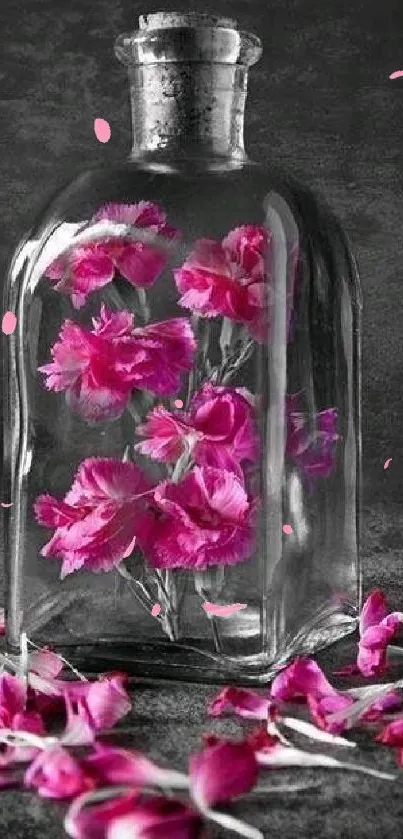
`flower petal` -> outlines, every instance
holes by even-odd
[[[379,589],[375,589],[367,598],[363,606],[360,617],[359,626],[360,636],[362,637],[366,630],[371,626],[378,625],[388,612],[386,598],[383,592]]]
[[[203,809],[212,807],[219,803],[227,802],[240,795],[249,791],[257,783],[258,773],[258,767],[254,752],[248,743],[233,743],[224,741],[209,747],[198,754],[192,756],[189,763],[190,784],[191,794],[195,803]]]
[[[225,687],[211,702],[208,709],[209,716],[220,716],[227,713],[234,713],[243,718],[263,720],[267,719],[268,712],[270,704],[270,700],[262,695],[250,690],[234,687]]]
[[[95,780],[98,786],[125,785],[136,787],[151,786],[187,789],[189,785],[187,775],[160,767],[140,752],[116,748],[98,742],[94,748],[94,752],[83,760],[82,764]]]
[[[93,787],[93,782],[90,777],[85,774],[78,761],[59,745],[51,749],[45,749],[36,757],[26,772],[24,780],[25,786],[36,789],[37,793],[43,797],[61,799],[74,797]]]

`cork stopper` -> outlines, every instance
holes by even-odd
[[[177,12],[158,12],[140,16],[139,21],[139,29],[149,31],[159,29],[184,28],[221,28],[238,30],[238,23],[233,19],[204,13],[192,12],[183,13]]]
[[[262,50],[261,41],[256,35],[239,30],[237,22],[231,18],[195,12],[157,12],[140,16],[138,30],[132,33],[125,33],[119,36],[115,43],[115,52],[119,60],[128,66],[175,63],[208,62],[249,67],[259,60]]]

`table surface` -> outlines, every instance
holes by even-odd
[[[383,836],[389,839],[398,839],[402,836],[403,800],[401,785],[403,770],[397,769],[395,750],[375,744],[370,736],[360,732],[354,739],[358,746],[347,755],[345,749],[326,750],[340,759],[353,760],[381,770],[396,773],[396,781],[380,780],[351,772],[302,769],[268,771],[264,773],[264,784],[292,784],[313,783],[310,789],[293,793],[269,794],[242,801],[232,807],[231,812],[260,828],[265,836],[286,839],[376,839]],[[207,703],[217,692],[216,686],[163,683],[142,683],[138,681],[131,688],[133,710],[117,728],[121,732],[113,737],[113,743],[141,750],[154,759],[174,768],[186,770],[187,756],[201,747],[201,733],[214,731],[230,736],[240,736],[243,728],[252,724],[231,719],[211,721],[206,714]],[[57,802],[44,800],[29,792],[5,791],[1,793],[0,820],[0,838],[11,836],[15,839],[62,839],[64,806]],[[341,642],[317,657],[335,685],[342,684],[330,675],[343,664],[354,660],[355,643],[353,638]],[[221,839],[232,834],[213,829],[209,835],[214,839]],[[398,678],[402,668],[397,668],[392,676]],[[325,751],[321,745],[316,750]]]

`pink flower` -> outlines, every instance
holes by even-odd
[[[244,394],[234,388],[220,387],[207,383],[195,394],[187,412],[169,412],[161,406],[157,406],[150,414],[145,424],[136,430],[148,439],[136,446],[142,453],[158,460],[175,461],[185,449],[186,444],[191,450],[194,461],[199,465],[211,466],[239,473],[241,464],[247,461],[256,462],[259,455],[259,443],[255,417],[251,403]]]
[[[48,278],[56,283],[55,288],[65,294],[71,294],[73,306],[78,309],[84,305],[87,295],[113,281],[116,271],[134,286],[141,287],[149,287],[156,279],[167,263],[167,250],[162,245],[164,240],[169,241],[177,237],[178,231],[168,225],[164,211],[152,202],[142,201],[134,205],[120,204],[107,204],[98,211],[92,219],[92,223],[106,220],[131,226],[147,234],[150,238],[149,242],[131,240],[130,238],[112,238],[99,243],[93,243],[79,246],[56,260],[48,267],[46,274]]]
[[[162,514],[160,518],[156,517],[154,527],[150,529],[148,541],[143,541],[143,549],[153,568],[176,568],[204,569],[212,565],[234,564],[248,558],[252,552],[254,541],[254,523],[255,503],[249,501],[245,488],[236,475],[231,472],[213,468],[195,466],[179,484],[168,481],[161,483],[156,489],[154,495],[156,504]]]
[[[312,659],[296,658],[288,667],[277,675],[273,681],[271,688],[270,698],[279,702],[293,702],[303,698],[307,703],[314,722],[321,728],[331,733],[339,733],[345,726],[345,721],[331,721],[331,715],[353,704],[353,698],[337,691],[328,681],[319,666]]]
[[[375,737],[376,742],[393,747],[398,748],[398,761],[399,765],[403,766],[403,718],[400,718],[393,721],[386,725],[384,729]]]
[[[55,533],[41,551],[43,557],[60,557],[62,561],[61,578],[81,568],[97,572],[110,570],[131,553],[141,533],[147,526],[147,517],[142,496],[150,490],[150,484],[136,465],[109,458],[88,458],[80,464],[71,488],[62,502],[47,493],[37,498],[34,508],[38,523],[49,528],[55,528]]]
[[[210,716],[218,717],[231,712],[246,719],[250,719],[267,720],[269,708],[271,704],[269,699],[254,691],[242,688],[232,687],[225,687],[211,702],[208,709]]]
[[[225,803],[251,790],[257,782],[259,770],[256,758],[252,747],[246,742],[233,742],[221,741],[215,742],[213,737],[210,745],[198,754],[192,756],[189,763],[190,787],[193,799],[202,812],[220,803]]]
[[[79,762],[64,749],[59,746],[50,749],[46,749],[39,753],[25,773],[24,783],[27,787],[35,789],[40,796],[48,798],[61,799],[72,798],[94,787],[93,781],[83,770]]]
[[[399,612],[388,613],[386,599],[382,591],[377,589],[369,596],[364,605],[361,613],[359,627],[360,637],[357,661],[357,666],[362,675],[366,677],[371,677],[385,673],[387,666],[387,647],[403,624],[403,613]]]
[[[81,245],[75,248],[70,253],[58,258],[47,268],[46,273],[47,278],[54,282],[56,290],[71,297],[74,308],[79,309],[84,305],[88,295],[110,283],[114,277],[115,267],[107,248],[104,244],[95,244]]]
[[[337,442],[340,438],[337,431],[338,412],[336,408],[327,409],[316,414],[312,419],[314,426],[312,430],[309,425],[309,417],[299,410],[299,393],[287,398],[287,437],[286,452],[310,480],[323,477],[328,477],[334,469],[335,465],[336,449]]]
[[[102,305],[99,319],[93,319],[92,331],[70,321],[64,321],[58,340],[51,349],[52,361],[38,369],[45,377],[45,385],[48,390],[66,393],[66,401],[70,408],[88,421],[93,422],[116,419],[124,412],[133,390],[145,389],[161,395],[175,394],[179,389],[181,374],[191,369],[196,344],[187,318],[178,318],[140,328],[133,328],[133,316],[128,312],[112,313]]]
[[[65,820],[65,830],[72,839],[125,839],[130,836],[139,839],[198,839],[201,833],[202,822],[198,814],[187,806],[173,798],[158,796],[142,797],[136,794],[119,798],[84,809],[80,807],[80,799],[74,802]]]
[[[174,271],[175,282],[181,295],[179,304],[199,315],[208,317],[223,316],[246,325],[253,336],[260,341],[265,341],[268,325],[269,291],[267,281],[267,266],[270,242],[270,235],[264,227],[253,225],[243,225],[231,231],[221,242],[210,239],[202,239],[197,242],[181,268]]]

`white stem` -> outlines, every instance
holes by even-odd
[[[364,698],[345,708],[332,714],[328,715],[328,722],[341,722],[345,720],[348,724],[350,728],[368,708],[377,700],[383,697],[392,690],[403,689],[403,679],[394,683],[378,686],[373,686],[371,693],[369,693],[370,689],[368,689],[368,693]]]
[[[222,826],[222,827],[248,839],[264,839],[262,832],[258,829],[230,815],[206,808],[202,810],[203,815],[208,819]]]
[[[49,736],[43,737],[24,730],[13,730],[5,728],[0,730],[0,742],[13,747],[22,747],[29,746],[43,750],[54,747],[58,742],[58,738]]]
[[[322,730],[318,728],[310,723],[294,718],[284,717],[282,720],[282,724],[286,727],[299,733],[313,740],[327,743],[331,745],[354,748],[357,745],[343,737],[338,736]]]

